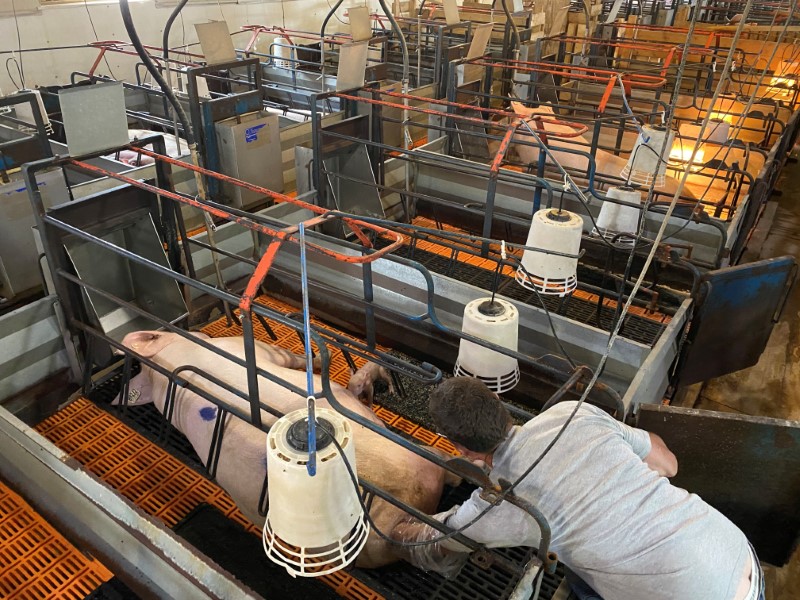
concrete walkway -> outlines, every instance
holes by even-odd
[[[754,367],[707,382],[701,392],[696,408],[796,420],[800,420],[800,285],[796,285],[792,291],[780,320],[773,330],[767,347],[758,364]],[[749,260],[791,255],[800,263],[800,164],[790,164],[785,168],[777,187],[783,191],[783,195],[774,199],[777,203],[773,224],[761,248],[760,256],[751,256]],[[766,568],[767,600],[797,600],[800,596],[800,552],[796,551],[790,563],[781,569]]]

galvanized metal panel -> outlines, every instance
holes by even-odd
[[[176,282],[96,245],[76,238],[66,240],[64,246],[78,276],[83,280],[126,301],[134,304],[167,321],[175,320],[187,311],[179,286]],[[98,237],[167,268],[168,262],[151,216],[148,212],[138,211],[124,215],[125,222],[113,229],[97,233]],[[136,330],[157,328],[155,322],[90,290],[86,295],[87,309],[100,324],[104,332],[114,339],[121,340],[126,334]]]
[[[793,421],[664,406],[641,406],[636,421],[638,426],[661,436],[678,458],[679,467],[677,476],[672,479],[673,484],[697,494],[724,514],[743,531],[754,546],[761,560],[776,565],[783,565],[789,558],[800,537],[800,423]]]
[[[777,311],[787,292],[796,264],[793,257],[785,256],[710,272],[703,276],[701,285],[705,286],[706,294],[694,318],[682,359],[679,375],[681,384],[686,385],[709,379],[755,365],[764,349],[771,333]]]
[[[6,184],[0,185],[0,255],[7,278],[5,282],[0,278],[0,296],[11,299],[22,292],[36,288],[42,285],[39,268],[37,264],[38,256],[32,231],[34,220],[30,201],[24,181],[16,179]],[[45,202],[48,206],[66,201],[69,197],[61,168],[38,174],[37,179]]]
[[[426,288],[420,272],[403,265],[379,259],[373,265],[374,305],[378,311],[408,317],[423,314],[426,310]],[[608,333],[586,324],[577,322],[552,313],[553,325],[562,344],[575,361],[594,368],[606,346]],[[465,305],[470,301],[487,295],[486,290],[432,272],[435,289],[435,304],[438,316],[445,326],[460,331]],[[622,395],[651,351],[647,346],[627,339],[619,339],[614,347],[601,380]],[[360,297],[363,291],[360,265],[345,264],[315,253],[308,255],[310,279],[315,283]],[[543,310],[535,306],[515,303],[520,313],[520,351],[531,356],[558,353],[559,349],[553,340],[548,321]],[[298,276],[297,245],[284,246],[276,260],[274,269]]]
[[[280,138],[282,165],[285,189],[290,190],[295,189],[295,182],[296,178],[295,167],[295,158],[294,147],[311,143],[312,125],[309,121],[285,127],[280,128]],[[343,113],[339,112],[324,116],[322,119],[322,126],[324,127],[342,120]]]
[[[633,380],[622,398],[627,413],[640,404],[660,403],[664,393],[669,383],[671,367],[678,354],[678,341],[691,309],[692,301],[688,298],[682,304],[637,372]]]
[[[55,311],[55,303],[59,300],[54,296],[48,296],[0,317],[0,402],[19,392],[32,386],[58,371],[69,366]]]

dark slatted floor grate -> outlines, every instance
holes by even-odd
[[[543,301],[548,310],[579,322],[597,326],[597,307],[594,303],[574,296],[562,299],[554,296],[540,296],[542,300],[534,293],[517,284],[513,278],[506,275],[499,275],[498,292],[510,299],[540,308]],[[409,246],[404,246],[394,252],[399,256],[418,261],[431,271],[483,289],[490,290],[494,282],[495,272],[438,254],[417,248],[412,253]],[[624,337],[650,346],[654,345],[665,328],[663,324],[632,314],[627,314],[620,334]],[[608,327],[614,316],[614,309],[603,305],[600,317],[604,328]],[[385,246],[388,242],[378,240],[376,247]]]

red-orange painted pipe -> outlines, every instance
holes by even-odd
[[[323,214],[329,212],[325,208],[306,202],[297,199],[239,179],[194,165],[190,163],[186,163],[168,156],[161,155],[143,148],[131,147],[131,150],[167,163],[194,171],[213,178],[230,183],[238,187],[244,188],[270,198],[278,202],[287,202],[316,213]],[[368,239],[358,227],[365,227],[382,235],[394,233],[384,228],[348,218],[341,218],[362,242]]]
[[[154,186],[79,160],[71,159],[70,164],[86,171],[115,179],[152,193],[196,208],[218,218],[239,224],[248,229],[262,233],[271,237],[279,236],[283,230],[277,230],[254,221],[248,218],[233,214],[228,211],[207,204],[196,199]],[[344,221],[354,221],[357,226],[373,230],[379,235],[386,237],[394,236],[395,241],[384,248],[363,256],[342,254],[321,246],[307,243],[307,247],[311,250],[331,257],[342,262],[361,264],[372,262],[385,255],[397,249],[403,245],[403,238],[400,234],[376,225],[356,220],[343,218]],[[313,207],[315,212],[324,212],[318,218],[333,218],[330,212],[317,206],[306,203],[300,203],[306,207]],[[297,242],[294,238],[284,232],[285,239]],[[179,163],[184,167],[188,168],[194,166],[183,163]],[[140,149],[127,147],[135,151]],[[160,158],[166,158],[156,154]]]

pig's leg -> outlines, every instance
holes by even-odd
[[[444,480],[444,484],[453,487],[457,487],[462,483],[463,479],[454,473],[446,469],[442,469]],[[427,449],[440,456],[443,460],[448,461],[454,458],[452,454],[438,448],[428,447]]]
[[[295,370],[306,371],[306,360],[305,356],[299,355],[280,347],[256,341],[259,352],[267,356],[269,361],[279,366]],[[321,363],[318,355],[313,360],[313,367],[315,371],[319,371]]]

